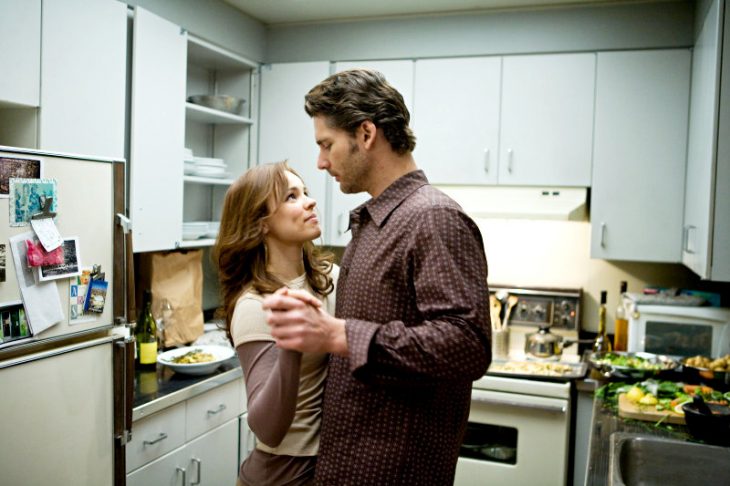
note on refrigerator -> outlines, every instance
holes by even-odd
[[[32,268],[28,267],[27,262],[25,240],[34,238],[34,232],[28,232],[12,236],[9,240],[21,295],[26,310],[29,326],[34,336],[58,323],[64,319],[61,302],[56,283],[51,281],[37,283]]]

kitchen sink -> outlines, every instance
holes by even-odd
[[[615,486],[621,485],[638,486],[687,484],[696,485],[730,485],[730,448],[681,441],[637,433],[628,433],[616,432],[611,435],[611,446],[609,454],[609,467],[610,485]]]

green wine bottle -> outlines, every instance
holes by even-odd
[[[137,346],[137,364],[140,369],[152,369],[156,368],[157,354],[157,326],[151,310],[152,306],[152,296],[150,290],[146,289],[143,295],[143,302],[142,309],[136,324],[135,335]]]

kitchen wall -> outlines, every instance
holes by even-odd
[[[477,223],[483,235],[489,268],[489,284],[582,288],[584,292],[582,321],[584,330],[597,332],[599,296],[602,290],[608,291],[607,314],[608,332],[613,333],[614,311],[617,305],[620,281],[627,280],[629,292],[639,292],[646,286],[689,288],[720,292],[728,296],[729,284],[703,282],[692,272],[681,264],[665,264],[602,260],[590,258],[590,222],[478,219]]]
[[[297,61],[420,58],[480,55],[670,47],[693,46],[693,1],[672,1],[628,5],[624,4],[574,7],[556,7],[530,10],[520,9],[483,13],[314,24],[273,26],[268,29],[266,62],[293,62]]]

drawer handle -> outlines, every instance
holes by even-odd
[[[483,404],[500,405],[512,407],[528,409],[544,411],[548,412],[565,414],[567,411],[567,405],[551,405],[531,403],[523,403],[518,401],[498,399],[476,396],[472,395],[472,400]]]
[[[143,446],[153,445],[169,437],[166,433],[160,433],[158,437],[155,439],[150,441],[148,440],[144,440],[143,442]]]
[[[224,411],[226,408],[225,404],[220,404],[216,410],[208,410],[207,413],[208,416],[215,415]]]
[[[182,486],[186,486],[187,481],[186,480],[186,472],[185,468],[177,467],[176,466],[176,471],[182,474]]]
[[[194,457],[190,460],[196,465],[197,473],[197,480],[193,482],[191,479],[190,485],[199,485],[201,482],[201,468],[201,460],[197,458]]]

